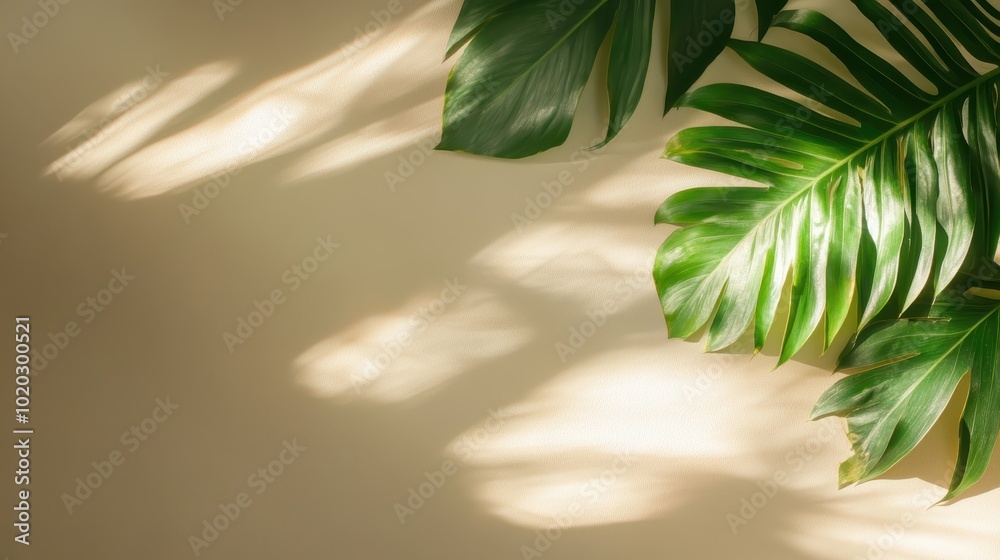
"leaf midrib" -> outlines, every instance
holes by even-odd
[[[813,189],[823,180],[839,170],[860,155],[865,153],[902,131],[912,126],[921,119],[947,105],[965,93],[994,78],[1000,77],[1000,66],[992,71],[981,76],[957,89],[929,106],[919,113],[902,121],[891,129],[866,144],[834,165],[780,203],[748,231],[744,239],[750,238],[766,222],[782,211],[785,207]]]
[[[1000,306],[994,306],[990,311],[962,334],[960,338],[927,367],[924,373],[918,377],[904,393],[900,397],[897,401],[881,418],[875,425],[880,425],[889,420],[894,412],[906,402],[919,385],[932,374],[941,363],[965,342],[965,340],[985,322],[991,318],[1000,308]],[[872,466],[872,468],[876,467],[882,460],[885,455],[886,449],[882,453]],[[971,370],[971,364],[969,368],[962,372],[962,377]],[[870,433],[875,430],[869,430]]]

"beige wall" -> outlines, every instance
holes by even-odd
[[[652,214],[664,198],[685,187],[731,181],[657,159],[668,138],[684,125],[714,121],[691,111],[661,116],[662,71],[651,72],[646,99],[620,138],[600,152],[579,151],[599,134],[603,99],[591,86],[568,145],[533,159],[511,162],[424,151],[438,129],[447,64],[439,62],[460,0],[406,1],[384,26],[373,17],[387,2],[244,2],[220,21],[210,0],[180,2],[70,2],[15,54],[7,44],[1,54],[3,125],[0,263],[3,270],[0,316],[9,329],[15,314],[31,314],[36,349],[73,320],[81,330],[33,380],[32,546],[10,545],[13,487],[5,474],[5,550],[10,558],[175,559],[194,557],[188,538],[242,492],[251,502],[200,556],[208,558],[519,558],[558,517],[570,520],[542,556],[553,559],[840,559],[862,557],[915,560],[996,558],[1000,471],[995,466],[964,501],[929,510],[954,447],[955,406],[913,457],[880,481],[837,491],[836,468],[849,452],[837,420],[808,424],[810,406],[831,382],[829,356],[772,370],[776,356],[702,355],[700,343],[668,340],[649,275],[652,254],[670,230],[652,227]],[[231,353],[223,337],[276,289],[284,302]],[[63,498],[116,451],[123,461],[92,495],[68,511]],[[610,315],[578,351],[560,356],[557,346],[605,305]],[[564,190],[538,218],[517,229],[511,214],[525,215],[525,198],[545,201],[543,184],[563,180]],[[306,280],[285,276],[327,237],[340,245]],[[121,268],[136,278],[99,313],[85,309]],[[32,1],[12,0],[0,7],[5,35],[40,8]],[[705,78],[756,82],[730,52]],[[443,484],[401,523],[399,517],[412,489],[430,494],[425,472]],[[837,19],[870,36],[846,2],[832,2]],[[727,514],[740,516],[744,499],[762,506],[734,535]],[[385,173],[400,171],[400,157],[420,162],[403,182],[390,188]],[[157,430],[138,446],[123,433],[144,422]],[[196,200],[214,174],[229,184],[211,199]],[[152,421],[156,400],[168,398],[180,409]],[[774,497],[755,496],[777,476],[784,477]],[[267,465],[282,474],[268,482],[251,474]],[[1,470],[13,467],[13,451],[5,442]],[[87,130],[97,138],[71,154]],[[282,442],[305,447],[295,458]],[[165,74],[145,81],[148,66]],[[375,31],[359,40],[355,27]]]

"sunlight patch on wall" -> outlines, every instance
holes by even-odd
[[[449,7],[440,0],[421,7],[406,17],[406,27],[399,18],[355,43],[344,44],[325,57],[271,79],[212,108],[205,108],[195,124],[167,138],[155,139],[164,126],[229,81],[236,71],[220,62],[202,68],[150,94],[150,99],[112,121],[86,151],[62,157],[48,168],[48,173],[77,180],[96,180],[97,188],[131,199],[155,196],[216,176],[239,173],[244,167],[326,141],[325,145],[308,154],[291,174],[293,178],[330,172],[390,153],[438,127],[440,94],[413,110],[415,90],[447,70],[437,60],[427,59],[420,47],[436,34],[436,11]],[[54,139],[65,137],[99,115],[114,111],[115,99],[137,87],[132,82],[94,104],[54,135]],[[359,143],[360,130],[378,135],[376,139]],[[371,114],[356,111],[358,107],[377,107]],[[197,77],[204,83],[190,83]]]
[[[531,340],[533,331],[521,323],[513,309],[491,290],[468,288],[467,293],[459,283],[452,281],[443,288],[440,294],[428,294],[390,313],[367,318],[309,349],[296,362],[298,381],[319,396],[345,400],[363,400],[387,403],[402,402],[439,388],[455,378],[491,361],[512,354]]]
[[[63,145],[68,152],[48,167],[44,173],[60,180],[88,180],[95,177],[148,142],[174,119],[228,83],[238,74],[239,68],[235,62],[217,62],[199,67],[177,78],[173,78],[158,67],[149,67],[147,76],[120,88],[89,106],[48,138],[42,145],[49,146]]]
[[[588,205],[611,211],[619,211],[624,208],[642,209],[649,217],[646,223],[650,223],[656,208],[669,196],[678,190],[675,186],[677,173],[673,174],[674,179],[668,183],[662,179],[664,168],[669,164],[657,158],[655,154],[645,154],[645,158],[638,158],[628,166],[633,172],[625,189],[620,181],[611,181],[601,182],[585,192],[584,196]],[[642,174],[635,170],[650,165],[649,161],[657,164],[648,173]],[[685,169],[685,179],[688,174]],[[694,180],[691,184],[697,184]]]
[[[348,45],[322,59],[271,80],[240,96],[190,128],[146,147],[115,165],[99,179],[100,186],[130,198],[154,196],[220,174],[236,174],[248,166],[306,146],[334,130],[351,116],[350,110],[363,94],[345,84],[360,83],[372,76],[399,76],[395,69],[403,56],[416,52],[421,40],[420,34],[408,33],[393,36],[392,48],[352,51]],[[367,93],[366,104],[390,99],[405,92],[405,88],[384,87]]]
[[[655,307],[656,296],[651,277],[655,245],[636,238],[632,227],[604,222],[591,223],[572,221],[533,223],[523,232],[514,231],[502,237],[472,257],[471,262],[484,269],[485,273],[548,295],[587,300],[595,293],[617,293],[635,298],[642,297],[651,298]]]
[[[290,182],[345,171],[371,160],[411,148],[423,152],[422,162],[440,139],[440,130],[438,124],[427,124],[430,120],[427,115],[438,116],[443,100],[439,97],[389,118],[383,119],[314,148],[302,155],[283,175]]]
[[[271,156],[279,146],[295,136],[295,128],[303,114],[304,107],[292,99],[282,96],[274,96],[233,107],[212,118],[173,136],[155,143],[126,158],[107,171],[98,181],[103,187],[128,198],[142,198],[164,193],[178,185],[189,184],[209,176],[228,173],[237,174],[246,166]]]
[[[449,452],[473,468],[477,498],[486,510],[512,523],[532,527],[548,527],[556,517],[570,513],[575,527],[639,520],[670,508],[681,494],[685,470],[707,459],[723,463],[738,447],[724,413],[712,420],[690,412],[684,397],[684,363],[664,359],[663,348],[639,347],[626,351],[610,352],[571,368],[514,404],[502,408],[503,426],[469,452],[470,433],[463,433],[448,446]]]

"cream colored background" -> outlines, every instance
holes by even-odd
[[[244,2],[220,22],[210,0],[175,2],[70,2],[16,56],[5,42],[1,56],[3,129],[0,265],[4,269],[0,316],[32,315],[36,345],[76,316],[77,305],[106,285],[112,269],[123,267],[137,279],[34,380],[33,544],[29,550],[10,544],[11,486],[5,473],[5,549],[10,558],[177,559],[193,557],[187,538],[247,486],[247,476],[277,457],[283,441],[295,438],[307,450],[227,529],[202,558],[518,558],[555,517],[580,502],[580,513],[543,555],[552,559],[736,558],[787,559],[996,559],[999,467],[962,501],[930,510],[954,447],[955,405],[919,451],[882,480],[838,492],[835,469],[849,453],[837,421],[806,422],[813,402],[831,382],[829,356],[773,370],[775,356],[702,355],[700,343],[668,340],[649,275],[651,256],[670,229],[652,227],[653,211],[671,193],[694,185],[732,182],[657,159],[668,138],[684,125],[716,122],[711,116],[681,110],[661,119],[663,70],[650,72],[645,100],[619,139],[597,153],[579,151],[601,133],[603,70],[596,71],[567,146],[515,163],[441,152],[430,154],[393,193],[384,177],[437,133],[448,64],[440,61],[460,0],[407,1],[385,26],[372,23],[388,2]],[[280,276],[327,234],[342,247],[231,356],[221,336],[274,288],[286,288]],[[120,434],[149,415],[156,398],[169,396],[182,407],[81,506],[69,516],[60,498],[121,444]],[[350,377],[408,329],[412,317],[453,278],[468,287],[369,384],[355,391]],[[167,80],[105,128],[61,182],[49,172],[81,131],[91,130],[139,85],[150,65],[170,74]],[[450,459],[459,470],[402,525],[393,507]],[[178,211],[212,175],[235,165],[243,171],[188,225]],[[563,364],[554,347],[607,301],[618,311]],[[540,218],[519,232],[510,219],[562,173],[573,181]],[[734,535],[726,519],[780,470],[788,482]],[[264,131],[277,110],[288,119],[265,149],[242,155],[235,147]],[[15,0],[0,8],[5,35],[39,8],[32,1]],[[730,52],[704,80],[755,80]],[[847,2],[829,2],[834,17],[870,41],[872,33]],[[771,40],[829,56],[779,30]],[[752,6],[736,36],[752,38]],[[370,42],[352,42],[371,23]],[[491,409],[501,411],[503,426],[489,422]],[[15,459],[5,443],[3,473]],[[616,453],[630,458],[616,474]]]

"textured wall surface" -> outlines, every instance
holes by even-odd
[[[776,353],[703,355],[701,343],[668,339],[650,277],[651,257],[670,229],[652,226],[654,209],[670,194],[697,185],[733,182],[657,158],[669,138],[682,127],[719,121],[687,109],[661,117],[664,60],[658,56],[637,115],[616,141],[596,152],[584,150],[601,135],[605,101],[596,70],[568,144],[535,158],[512,162],[430,151],[439,127],[448,63],[440,62],[460,0],[323,2],[68,2],[43,19],[36,1],[9,0],[0,7],[1,31],[25,37],[0,53],[2,123],[0,210],[0,321],[12,332],[15,315],[31,315],[36,374],[32,382],[31,546],[12,543],[14,438],[3,436],[3,553],[13,559],[350,558],[759,559],[996,559],[1000,466],[955,505],[927,508],[943,494],[960,406],[956,401],[916,453],[879,481],[837,491],[837,464],[850,454],[839,421],[807,422],[812,404],[831,382],[832,357],[808,352],[775,372]],[[728,51],[703,80],[764,84]],[[865,41],[881,44],[849,2],[829,2],[832,15]],[[829,62],[829,53],[780,29],[769,40]],[[14,427],[11,379],[4,384],[4,426]],[[753,38],[753,5],[744,9],[737,37]],[[0,354],[11,365],[14,342],[4,342]],[[46,21],[32,35],[22,18]]]

